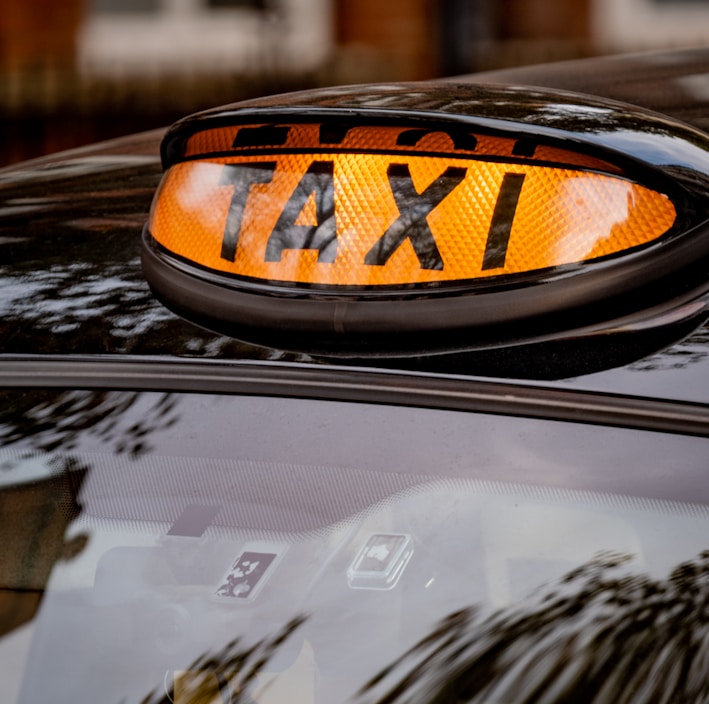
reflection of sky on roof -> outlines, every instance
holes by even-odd
[[[117,354],[168,354],[175,357],[238,358],[245,357],[277,360],[292,356],[282,351],[259,348],[207,331],[179,318],[155,299],[142,275],[139,257],[135,256],[124,261],[100,265],[78,261],[70,264],[49,266],[46,270],[34,270],[29,273],[15,273],[7,267],[0,267],[0,318],[13,328],[13,333],[5,336],[2,347],[3,353]],[[60,343],[51,336],[61,336]]]
[[[560,381],[563,385],[658,398],[683,400],[705,403],[707,395],[707,366],[709,362],[709,328],[705,325],[697,330],[684,340],[674,344],[668,348],[632,364],[620,368]]]
[[[21,318],[32,321],[37,326],[58,333],[70,332],[89,320],[110,321],[112,334],[124,337],[140,335],[155,325],[174,317],[169,311],[152,299],[144,282],[123,277],[119,274],[126,271],[125,265],[108,266],[101,274],[91,273],[93,268],[85,263],[74,263],[64,266],[54,266],[45,271],[34,271],[31,277],[6,275],[0,281],[0,314],[8,318]],[[136,271],[140,271],[139,260],[129,263]],[[124,314],[117,316],[110,315],[120,309]]]
[[[709,164],[709,156],[706,150],[679,137],[671,135],[660,135],[654,132],[647,135],[623,129],[618,129],[609,136],[604,134],[604,139],[609,140],[609,145],[636,155],[640,158],[659,165],[696,167],[701,164],[705,169]]]
[[[53,181],[59,177],[63,178],[89,175],[109,172],[115,169],[157,164],[158,160],[157,156],[149,156],[129,154],[89,155],[58,161],[42,162],[29,162],[0,172],[0,184],[9,184],[13,186],[25,182]]]
[[[539,112],[547,112],[553,115],[557,115],[565,113],[574,114],[587,114],[591,113],[596,114],[611,114],[614,112],[609,108],[594,107],[587,105],[576,105],[569,103],[551,103],[539,108]]]

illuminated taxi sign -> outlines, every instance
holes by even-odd
[[[280,123],[239,125],[202,130],[185,141],[183,160],[169,167],[152,211],[149,230],[156,243],[165,250],[204,269],[247,280],[311,286],[395,288],[404,285],[467,282],[499,276],[526,274],[608,257],[652,243],[671,230],[678,214],[669,196],[626,178],[617,166],[585,154],[524,139],[482,134],[460,128],[432,129],[385,126]]]
[[[709,149],[706,136],[687,126],[616,103],[531,89],[435,83],[334,89],[260,99],[191,116],[171,127],[161,145],[164,173],[143,236],[142,262],[147,281],[160,301],[188,320],[238,339],[281,349],[349,357],[445,354],[566,340],[621,329],[653,330],[646,321],[695,304],[709,289]],[[648,333],[655,345],[665,338]]]

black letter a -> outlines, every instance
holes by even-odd
[[[337,252],[337,239],[334,204],[333,161],[315,161],[309,167],[286,204],[269,238],[265,255],[265,261],[280,261],[284,249],[318,249],[318,261],[329,263],[334,262]],[[312,195],[314,196],[316,209],[316,225],[297,225],[296,220]]]

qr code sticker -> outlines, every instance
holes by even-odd
[[[245,600],[252,597],[263,580],[269,568],[277,557],[276,553],[255,552],[245,551],[239,556],[225,575],[215,593],[216,597],[227,599]]]

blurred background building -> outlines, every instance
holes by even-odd
[[[5,164],[47,152],[162,125],[195,110],[256,95],[336,83],[417,80],[507,66],[583,57],[597,54],[703,45],[709,44],[709,0],[0,0],[0,164]]]

